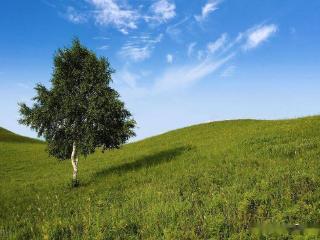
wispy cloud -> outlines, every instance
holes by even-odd
[[[68,7],[67,8],[66,16],[68,20],[72,22],[77,24],[86,22],[87,20],[87,16],[84,14],[79,12],[74,8],[70,6]]]
[[[252,49],[257,47],[262,43],[264,42],[270,37],[278,31],[278,26],[274,24],[269,24],[271,25],[260,25],[248,30],[247,33],[246,37],[246,41],[244,45],[243,44],[243,49],[246,50]]]
[[[167,91],[178,88],[184,88],[212,74],[222,67],[226,63],[231,60],[234,56],[234,54],[229,54],[223,58],[215,61],[209,58],[206,59],[197,64],[193,65],[185,65],[178,67],[171,68],[164,72],[163,76],[156,80],[155,87],[155,92],[162,91]]]
[[[240,32],[234,39],[228,37],[227,33],[224,33],[215,41],[207,43],[206,47],[198,50],[198,62],[193,64],[186,64],[178,66],[171,66],[164,70],[162,75],[154,80],[154,84],[152,88],[147,91],[154,94],[187,87],[215,73],[229,63],[236,56],[242,52],[244,46],[250,46],[250,50],[256,47],[277,31],[278,27],[274,24],[269,25],[260,25],[257,27],[250,28],[244,32]],[[225,78],[230,77],[233,75],[236,68],[234,65],[229,65],[220,73],[220,77]],[[196,45],[196,41],[188,45],[187,53],[190,55],[194,52],[194,48]],[[171,58],[168,53],[167,59],[171,63]],[[216,53],[220,51],[218,56]]]
[[[189,44],[187,48],[187,54],[189,58],[193,53],[194,51],[194,49],[197,43],[195,42],[193,42]]]
[[[278,28],[274,23],[269,25],[261,25],[248,29],[243,33],[239,33],[235,39],[228,39],[227,33],[223,33],[216,41],[207,43],[207,48],[198,50],[198,57],[199,63],[192,65],[186,65],[178,67],[170,68],[164,72],[163,76],[156,81],[155,85],[155,89],[160,90],[158,91],[167,90],[188,86],[214,73],[235,57],[244,46],[247,49],[252,49],[258,46],[276,32]],[[220,76],[223,77],[229,77],[235,72],[235,66],[231,65],[222,72]],[[188,46],[188,53],[191,54],[196,43],[193,43]],[[217,51],[221,51],[219,58],[214,58],[214,56]]]
[[[219,50],[225,45],[227,38],[227,34],[225,33],[221,35],[216,41],[208,43],[207,47],[209,52],[213,54]]]
[[[140,17],[138,11],[131,9],[130,6],[125,5],[121,6],[114,0],[87,0],[94,6],[95,9],[94,13],[94,17],[97,23],[101,25],[112,25],[120,31],[125,34],[127,34],[129,30],[136,29],[137,27],[137,22]]]
[[[173,61],[173,55],[171,54],[167,54],[166,59],[169,64],[171,64]]]
[[[133,44],[125,44],[127,45],[123,46],[120,52],[120,55],[124,56],[122,57],[127,57],[135,61],[141,61],[146,59],[150,57],[150,53],[151,51],[149,47],[147,46],[140,47],[132,45]]]
[[[103,45],[97,48],[99,50],[108,50],[109,48],[109,46],[107,45]]]
[[[231,60],[232,60],[235,55],[233,52],[219,59],[215,60],[209,56],[204,60],[200,62],[193,64],[188,64],[177,66],[173,66],[167,67],[159,77],[151,76],[150,77],[148,72],[148,78],[152,80],[153,84],[146,87],[139,85],[139,81],[143,78],[145,78],[145,74],[143,72],[135,71],[136,72],[129,71],[127,67],[124,67],[123,69],[116,73],[115,79],[117,84],[122,84],[121,91],[125,93],[125,95],[135,98],[139,98],[149,96],[153,96],[164,93],[174,91],[178,89],[183,89],[191,86],[197,82],[215,73]]]
[[[48,6],[52,8],[57,8],[57,6],[53,3],[47,0],[41,0],[41,2],[42,2]]]
[[[166,29],[166,33],[173,39],[178,42],[180,42],[182,33],[183,33],[182,28],[183,30],[183,24],[185,24],[190,18],[191,17],[186,17],[176,23],[168,26]]]
[[[132,30],[138,29],[139,25],[144,21],[152,25],[156,25],[166,23],[176,16],[176,8],[175,3],[171,0],[154,0],[153,3],[147,6],[148,11],[144,11],[145,7],[142,5],[129,5],[128,1],[112,0],[82,0],[78,1],[74,1],[74,6],[78,6],[77,8],[69,6],[63,15],[70,21],[74,23],[82,23],[93,19],[97,25],[106,26],[111,26],[118,30],[124,34],[128,34]],[[79,9],[80,5],[82,8],[81,12]]]
[[[143,35],[131,37],[129,41],[122,47],[119,53],[119,55],[125,58],[128,58],[134,61],[141,61],[146,59],[150,57],[152,52],[155,47],[155,45],[161,41],[163,35],[161,34],[160,34],[156,37],[152,37],[148,34],[143,34]]]
[[[175,7],[176,9],[175,4],[167,0],[159,0],[157,1],[151,5],[150,10],[152,14],[153,15],[147,16],[145,16],[145,20],[148,21],[155,21],[161,23],[166,22],[176,16]]]
[[[195,19],[198,21],[202,21],[206,19],[210,14],[218,9],[218,6],[221,1],[219,0],[209,0],[202,8],[201,14],[199,15],[195,15]]]

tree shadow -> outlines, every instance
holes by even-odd
[[[122,174],[143,168],[147,168],[151,167],[167,162],[174,160],[176,157],[186,152],[191,150],[191,146],[181,146],[183,147],[172,148],[174,149],[165,150],[149,155],[147,155],[137,158],[137,160],[133,162],[130,162],[115,166],[103,169],[103,170],[96,172],[92,178],[91,179],[89,183],[94,181],[95,179],[108,176],[108,175],[113,173]]]

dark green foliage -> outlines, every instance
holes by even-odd
[[[71,48],[67,48],[59,49],[54,58],[54,69],[51,82],[53,86],[49,89],[39,83],[35,88],[37,96],[33,98],[35,103],[31,108],[22,102],[20,106],[21,119],[18,122],[29,126],[37,132],[39,136],[43,136],[48,144],[49,154],[60,159],[70,158],[72,150],[72,145],[75,141],[77,148],[77,154],[86,155],[93,153],[98,146],[104,150],[118,147],[134,134],[133,130],[135,123],[131,116],[130,112],[125,109],[123,102],[119,100],[119,95],[115,90],[110,87],[112,73],[114,72],[106,58],[97,58],[95,54],[80,44],[79,40],[74,40]]]

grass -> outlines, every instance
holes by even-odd
[[[20,137],[0,128],[0,238],[7,239],[320,239],[320,116],[276,121],[241,120],[208,123],[177,130],[141,141],[125,145],[120,149],[102,153],[98,152],[79,162],[80,187],[71,189],[70,185],[72,169],[70,161],[60,162],[48,156],[43,142]]]

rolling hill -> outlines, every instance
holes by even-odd
[[[58,161],[47,155],[44,142],[20,136],[0,128],[0,239],[319,239],[320,213],[320,116],[287,120],[270,121],[258,120],[236,120],[207,123],[176,130],[137,142],[124,145],[121,149],[109,151],[103,154],[99,151],[86,159],[81,158],[79,164],[80,187],[71,189],[70,184],[72,168],[70,161]]]
[[[12,132],[0,127],[0,142],[11,142],[16,143],[20,142],[21,143],[25,143],[30,142],[28,143],[35,142],[42,142],[39,140],[30,138],[19,135],[16,134]]]

